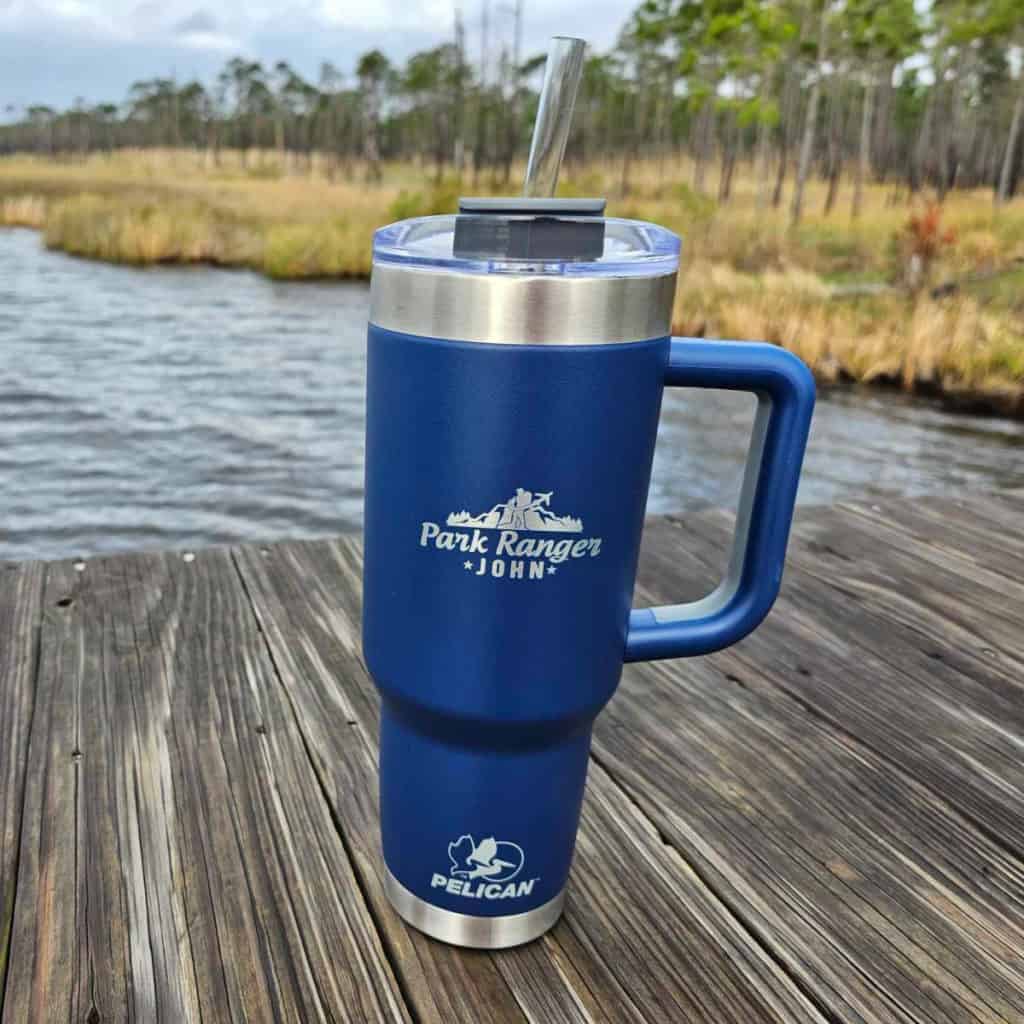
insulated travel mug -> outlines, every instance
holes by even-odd
[[[561,911],[575,841],[594,719],[614,693],[624,662],[705,654],[736,642],[762,622],[777,594],[815,392],[810,373],[796,357],[770,345],[681,339],[669,336],[680,243],[674,233],[653,224],[603,218],[603,201],[465,200],[458,215],[412,219],[380,229],[375,237],[368,339],[363,640],[366,663],[381,694],[380,806],[388,895],[401,917],[431,936],[463,946],[498,948],[528,941],[551,927]],[[630,609],[662,395],[665,386],[752,391],[758,404],[731,560],[721,586],[701,601],[666,607]]]

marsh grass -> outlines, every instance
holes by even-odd
[[[107,261],[143,265],[163,263],[202,263],[257,266],[262,246],[258,232],[231,216],[214,210],[199,201],[174,198],[165,201],[135,197],[122,200],[111,196],[85,194],[51,201],[44,224],[44,238],[48,246],[79,256]]]
[[[677,294],[674,318],[678,330],[687,335],[765,340],[791,349],[813,367],[820,380],[829,383],[848,381],[891,385],[926,393],[944,393],[952,396],[990,394],[1000,411],[1019,412],[1024,378],[1024,339],[1018,319],[1005,312],[990,312],[970,295],[936,301],[895,294],[845,301],[823,300],[821,284],[808,288],[804,280],[786,281],[787,275],[744,275],[709,266],[684,275]]]
[[[862,216],[854,222],[844,205],[823,215],[824,183],[809,183],[804,223],[792,230],[786,224],[786,209],[759,208],[757,182],[740,178],[730,204],[722,206],[688,188],[689,169],[670,166],[664,175],[655,163],[638,165],[628,195],[620,196],[618,166],[568,167],[561,192],[610,195],[609,215],[661,222],[685,239],[674,326],[683,334],[768,340],[799,353],[825,382],[859,381],[955,395],[989,395],[999,410],[1024,414],[1024,265],[1024,201],[995,212],[988,193],[952,193],[942,208],[942,223],[954,238],[930,267],[932,284],[955,279],[966,283],[949,298],[932,299],[925,288],[915,297],[899,291],[839,297],[837,286],[902,282],[911,243],[906,226],[915,204],[887,185],[867,188]],[[459,191],[473,191],[451,179],[433,185],[430,174],[411,165],[386,166],[382,184],[366,185],[364,168],[349,167],[350,178],[329,180],[323,161],[314,161],[311,173],[287,173],[272,154],[224,154],[217,165],[204,154],[181,151],[140,151],[65,163],[26,158],[0,159],[0,224],[42,228],[47,245],[80,256],[129,264],[198,263],[248,267],[279,279],[368,276],[372,230],[389,221],[454,210]],[[482,179],[476,192],[492,194],[510,189]]]
[[[47,216],[47,202],[42,197],[30,194],[6,196],[0,200],[0,224],[13,227],[25,227],[39,229],[45,227]]]

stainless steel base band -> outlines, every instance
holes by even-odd
[[[648,276],[593,277],[565,275],[493,274],[486,275],[426,269],[378,262],[372,271],[370,322],[383,329],[420,336],[460,341],[508,344],[587,345],[651,340],[669,335],[676,280],[676,273]]]
[[[494,917],[484,917],[461,914],[439,908],[423,900],[404,887],[385,866],[385,886],[388,898],[399,915],[409,924],[433,938],[458,946],[480,949],[499,949],[520,945],[540,936],[555,924],[562,912],[564,901],[564,890],[551,900],[543,905],[525,913]]]

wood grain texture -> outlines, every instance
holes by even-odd
[[[0,1010],[3,1006],[9,943],[19,865],[18,854],[20,839],[27,754],[34,701],[42,591],[45,568],[41,563],[10,564],[0,562]]]
[[[783,593],[767,624],[731,653],[746,664],[748,677],[789,693],[920,780],[1021,856],[1024,850],[1024,667],[1014,651],[1024,618],[1024,588],[1016,581],[978,567],[967,530],[947,510],[940,548],[904,530],[889,529],[888,521],[916,522],[909,510],[899,507],[875,513],[868,505],[860,509],[821,509],[801,518],[795,530]],[[721,513],[708,513],[678,527],[689,539],[682,557],[710,572],[716,551],[727,543],[732,523]],[[990,502],[976,502],[973,517]],[[674,545],[668,538],[664,560]]]
[[[35,1022],[329,1021],[390,1021],[410,1019],[307,758],[290,707],[283,697],[230,556],[211,551],[188,561],[175,555],[122,557],[92,561],[81,574],[64,564],[49,567],[36,714],[33,719],[19,878],[3,1024]]]
[[[594,752],[714,890],[838,1021],[1019,1021],[1024,1010],[1024,984],[1018,952],[1024,939],[1021,912],[1021,864],[951,812],[930,791],[894,773],[891,767],[772,698],[759,698],[743,689],[744,676],[700,666],[680,676],[653,665],[629,670],[619,695],[598,727]]]
[[[351,839],[363,884],[420,1020],[471,1022],[504,1018],[537,1021],[661,1021],[716,1022],[821,1021],[825,1019],[713,894],[598,765],[592,765],[567,911],[562,922],[541,941],[520,949],[469,957],[406,928],[385,902],[378,848],[375,767],[379,701],[359,656],[361,554],[355,542],[343,540],[242,549],[237,560],[285,687],[293,701],[341,828]],[[356,755],[347,738],[354,734],[364,746]]]
[[[0,941],[10,929],[1,1024],[224,1021],[621,1022],[685,1021],[689,1024],[1018,1024],[1024,1017],[1024,638],[1020,629],[1024,592],[1024,493],[969,500],[897,500],[799,512],[781,600],[766,623],[742,644],[708,658],[631,667],[598,725],[566,915],[553,932],[527,947],[493,954],[452,949],[405,927],[384,899],[377,824],[377,695],[360,659],[360,549],[353,539],[95,560],[79,572],[70,564],[0,568]],[[647,524],[637,603],[677,602],[704,593],[719,574],[732,525],[728,515],[712,511]]]
[[[882,616],[868,632],[861,596],[853,597],[843,569],[835,566],[826,590],[801,563],[821,553],[808,553],[797,539],[788,568],[784,595],[760,631],[736,647],[703,660],[632,667],[595,733],[595,752],[718,893],[841,1021],[1018,1021],[1024,1018],[1024,870],[997,836],[1012,823],[995,801],[973,816],[960,812],[948,786],[920,784],[895,753],[913,734],[920,748],[930,743],[935,716],[928,711],[917,661],[900,657],[917,641],[910,626]],[[672,601],[704,592],[717,574],[726,537],[725,523],[712,513],[653,527],[643,563],[641,603]],[[977,771],[976,789],[1000,784],[1019,799],[1017,784],[996,773],[1008,768],[997,749],[990,771]],[[983,723],[966,743],[979,750],[989,741],[1021,742]],[[811,694],[823,690],[836,700],[856,692],[826,718],[816,712]],[[935,784],[950,753],[934,742],[929,754]],[[964,695],[950,697],[968,712],[962,731],[974,729]],[[950,640],[932,637],[931,652],[947,652]]]

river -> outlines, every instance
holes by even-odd
[[[253,273],[202,268],[133,269],[77,260],[45,249],[34,231],[0,230],[0,559],[58,558],[140,548],[186,548],[240,541],[328,535],[360,527],[362,509],[364,349],[369,290],[361,283],[273,283]],[[820,398],[798,499],[807,504],[884,495],[951,494],[1024,485],[1024,423],[948,414],[933,405],[886,393],[836,392]],[[662,514],[736,501],[752,413],[751,397],[715,392],[667,391],[647,511]]]

